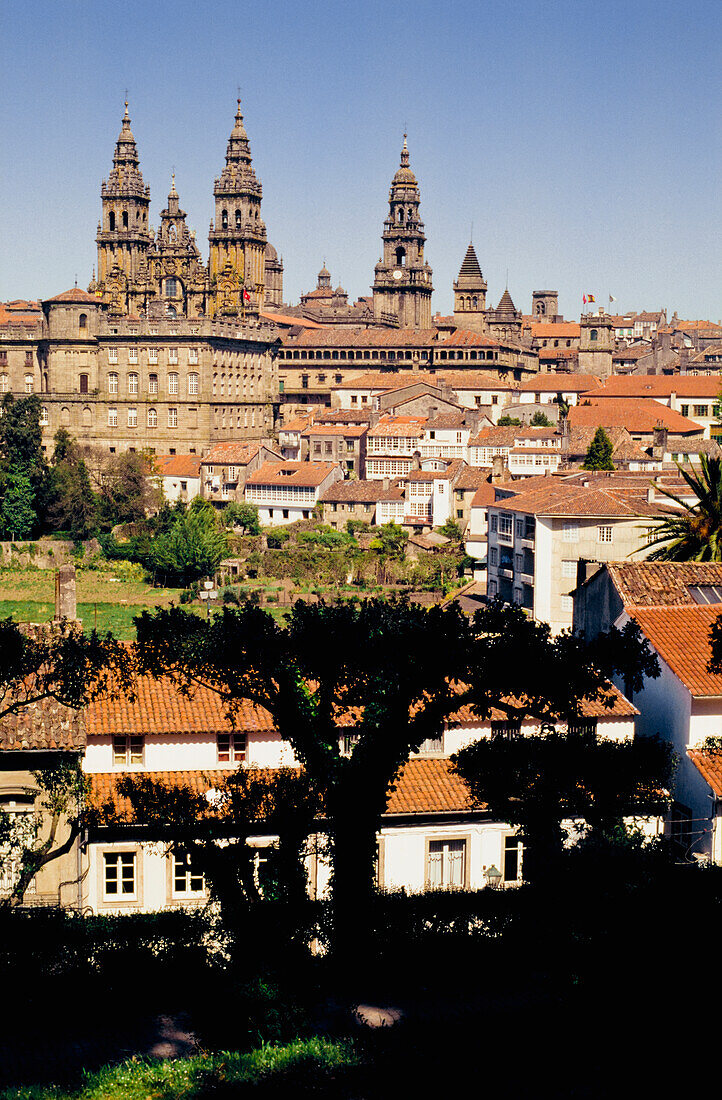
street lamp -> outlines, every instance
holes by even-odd
[[[198,592],[201,600],[205,601],[207,612],[207,619],[210,620],[210,611],[211,601],[216,600],[219,594],[217,589],[214,588],[213,581],[209,580],[203,581],[203,589]]]
[[[497,869],[495,865],[491,865],[484,873],[487,886],[494,888],[499,886],[502,876],[501,872]]]

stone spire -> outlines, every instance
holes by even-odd
[[[135,312],[144,300],[146,292],[145,284],[146,256],[151,238],[148,219],[151,189],[145,184],[140,170],[138,153],[126,102],[119,135],[116,142],[112,168],[107,179],[101,185],[102,216],[97,235],[98,255],[98,286],[104,300],[115,313]]]
[[[482,333],[485,331],[485,317],[487,284],[483,276],[473,244],[470,242],[461,266],[457,280],[453,283],[454,301],[454,320],[458,327]]]
[[[389,213],[384,223],[382,259],[376,267],[373,288],[375,320],[383,323],[396,316],[399,326],[413,328],[431,328],[432,270],[424,258],[425,237],[423,224],[419,215],[420,191],[416,177],[408,164],[410,159],[406,133],[404,135],[399,167],[393,176],[389,193]]]
[[[266,228],[261,216],[262,187],[252,167],[250,145],[245,127],[239,98],[233,127],[228,141],[224,168],[214,184],[215,214],[209,233],[209,272],[211,283],[211,307],[213,314],[257,313],[264,299]]]

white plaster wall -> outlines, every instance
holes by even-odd
[[[398,889],[403,888],[412,893],[422,892],[426,887],[426,841],[438,838],[467,839],[468,882],[470,889],[478,889],[486,885],[484,871],[493,864],[499,871],[503,870],[504,838],[514,830],[501,823],[457,823],[459,824],[415,825],[382,828],[380,834],[383,844],[383,880],[380,885],[387,889]]]
[[[206,895],[197,895],[190,898],[173,898],[169,871],[169,859],[165,845],[159,843],[117,842],[107,843],[93,842],[84,857],[84,869],[89,869],[84,881],[84,906],[90,907],[96,913],[149,912],[164,908],[198,904],[208,899]],[[109,851],[128,852],[133,850],[136,854],[136,896],[131,900],[122,901],[122,897],[104,899],[104,853]]]
[[[535,619],[545,622],[551,622],[552,590],[551,584],[553,545],[553,521],[542,517],[536,517],[534,552],[534,587],[533,610]]]
[[[161,771],[195,771],[207,769],[232,768],[236,765],[219,763],[215,736],[204,733],[146,735],[144,739],[144,757],[142,769],[135,767],[130,770]],[[274,731],[260,732],[247,734],[247,763],[252,766],[265,767],[293,766],[296,762],[292,747]],[[89,737],[82,768],[88,773],[93,773],[128,770],[113,764],[112,738],[109,734]]]

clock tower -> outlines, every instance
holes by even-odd
[[[382,238],[383,256],[376,266],[373,293],[374,316],[377,322],[394,324],[394,319],[401,328],[427,329],[431,327],[432,270],[424,258],[425,235],[423,222],[419,218],[420,191],[417,180],[409,165],[409,153],[405,134],[399,168],[393,177],[389,195],[389,214],[385,221]]]

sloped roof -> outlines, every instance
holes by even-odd
[[[163,455],[154,457],[154,461],[160,476],[167,477],[173,476],[185,478],[196,478],[200,476],[200,458],[195,455]]]
[[[632,492],[591,485],[585,486],[547,477],[544,483],[535,485],[513,497],[498,501],[496,506],[505,510],[537,515],[564,517],[591,517],[630,518],[657,514],[658,510],[648,504],[642,496]]]
[[[45,699],[23,707],[16,713],[7,715],[0,720],[0,751],[31,750],[50,750],[81,751],[86,744],[85,725],[80,712],[62,705],[54,699]]]
[[[707,664],[711,656],[710,629],[722,612],[722,606],[690,604],[686,606],[652,607],[629,607],[628,612],[638,623],[644,634],[671,670],[695,697],[722,697],[722,674],[714,674],[707,671]]]
[[[536,392],[553,393],[570,392],[585,393],[589,391],[596,391],[601,384],[599,378],[594,375],[575,372],[563,373],[544,372],[522,381],[518,386],[520,392]],[[545,351],[550,349],[540,349],[540,353]]]
[[[580,338],[580,327],[579,323],[571,322],[561,322],[557,323],[547,321],[532,323],[531,328],[532,338]]]
[[[709,750],[693,749],[687,752],[688,757],[709,785],[716,797],[722,797],[722,753]]]
[[[606,569],[625,607],[698,606],[689,591],[689,586],[722,586],[722,563],[668,562],[607,562]]]
[[[283,343],[284,347],[370,347],[408,348],[413,347],[428,348],[436,341],[436,329],[427,330],[338,327],[324,325],[317,329],[307,329],[296,335],[283,335]]]
[[[593,395],[596,400],[611,398],[651,398],[660,399],[669,398],[673,393],[680,397],[699,397],[716,398],[722,387],[722,373],[707,375],[674,374],[670,375],[611,375]]]
[[[388,493],[384,491],[382,480],[349,479],[337,481],[323,492],[320,499],[324,502],[375,503]],[[395,491],[397,499],[404,499],[404,493],[401,488]]]
[[[96,295],[76,287],[44,300],[48,302],[92,303],[97,304],[99,300]]]
[[[497,307],[497,311],[510,312],[516,312],[516,308],[511,297],[509,290],[506,288],[501,298]]]
[[[246,486],[289,486],[318,487],[335,469],[339,469],[338,463],[330,462],[266,462],[246,480]]]
[[[488,336],[467,329],[457,328],[449,336],[444,338],[438,345],[442,348],[452,346],[479,346],[493,348],[501,347],[499,341]]]
[[[474,279],[480,281],[484,280],[482,274],[478,259],[472,242],[470,242],[459,272],[459,279]]]
[[[246,701],[242,701],[234,725],[230,722],[224,703],[219,694],[201,686],[190,696],[181,694],[170,676],[157,680],[150,677],[138,677],[136,697],[132,702],[125,695],[115,699],[102,696],[92,702],[85,710],[85,722],[88,736],[131,734],[174,734],[216,732],[229,732],[234,728],[241,731],[255,732],[273,730],[273,720],[268,712]]]
[[[229,441],[215,444],[201,460],[202,465],[224,464],[229,463],[235,465],[247,465],[258,453],[262,446],[274,453],[276,453],[266,441],[248,442],[235,442]]]
[[[471,810],[472,803],[468,788],[462,779],[451,770],[450,760],[446,758],[421,758],[408,760],[388,796],[386,814],[445,813],[461,812]]]
[[[631,401],[621,398],[599,398],[595,395],[589,397],[590,402],[570,407],[568,418],[570,427],[589,426],[624,426],[631,432],[652,433],[656,426],[661,425],[674,434],[701,434],[703,430],[700,425],[652,399],[648,400]]]

